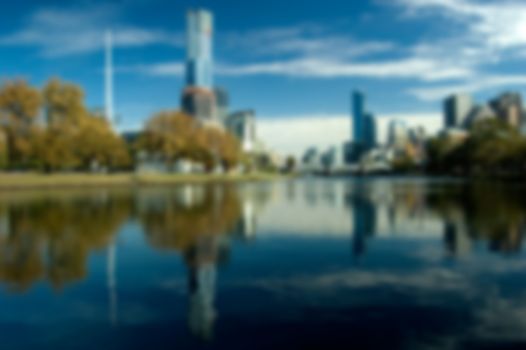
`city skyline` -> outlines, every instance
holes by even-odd
[[[89,106],[103,106],[104,94],[101,88],[103,57],[103,33],[110,28],[114,33],[115,88],[116,114],[121,122],[118,129],[137,129],[155,110],[178,107],[178,93],[185,84],[185,17],[188,9],[207,8],[214,14],[217,38],[214,53],[217,58],[215,73],[216,85],[223,86],[231,93],[233,109],[253,106],[269,137],[284,125],[303,122],[308,130],[316,130],[316,120],[338,120],[341,126],[349,112],[348,93],[357,88],[368,94],[371,108],[380,117],[387,115],[405,115],[409,118],[429,116],[440,118],[443,97],[454,92],[473,93],[475,99],[484,100],[504,90],[516,90],[524,95],[526,79],[520,69],[526,47],[526,38],[521,34],[525,24],[526,7],[516,0],[497,7],[496,2],[473,1],[397,0],[391,3],[376,0],[354,5],[336,1],[324,7],[314,2],[302,7],[280,5],[276,2],[249,5],[236,1],[169,4],[163,1],[145,2],[144,1],[72,2],[66,7],[58,1],[42,1],[8,5],[1,18],[0,54],[4,57],[0,78],[22,77],[41,86],[49,77],[58,76],[85,86]],[[275,16],[275,10],[280,10],[284,16]],[[271,146],[280,142],[270,139]]]

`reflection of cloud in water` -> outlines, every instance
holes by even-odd
[[[272,194],[271,199],[259,213],[258,221],[261,231],[257,234],[279,234],[307,236],[326,236],[347,237],[353,232],[354,224],[361,212],[356,212],[356,206],[363,205],[368,201],[374,209],[374,233],[377,238],[394,237],[417,239],[441,238],[443,234],[443,219],[424,204],[424,192],[420,189],[424,184],[411,188],[400,187],[396,182],[384,181],[374,182],[374,186],[341,180],[305,180],[282,184],[276,184],[269,189]],[[355,199],[363,196],[364,200],[357,203]]]
[[[290,300],[292,309],[296,305],[308,305],[326,310],[338,310],[352,317],[352,313],[369,308],[384,315],[380,319],[388,320],[405,316],[399,307],[426,312],[441,310],[438,317],[444,318],[437,321],[445,328],[440,331],[423,337],[415,335],[408,341],[419,349],[450,348],[458,348],[459,344],[473,342],[526,341],[526,294],[522,292],[514,296],[504,295],[498,282],[490,277],[496,277],[503,273],[516,273],[526,270],[526,261],[497,261],[491,260],[480,264],[471,263],[456,269],[440,267],[429,267],[412,271],[372,271],[344,270],[331,273],[311,274],[273,278],[265,278],[240,281],[229,287],[240,288],[257,288],[272,294],[279,300]],[[459,312],[465,320],[460,330],[457,325],[448,327],[449,317],[457,317]],[[480,276],[485,276],[486,282],[480,280]]]

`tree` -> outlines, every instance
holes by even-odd
[[[74,145],[76,134],[76,130],[69,125],[61,124],[57,124],[45,129],[37,130],[32,137],[33,148],[33,152],[36,164],[40,169],[48,172],[60,170],[74,170],[80,165],[79,160],[76,154]]]
[[[284,169],[285,173],[292,173],[296,170],[297,164],[296,158],[294,156],[290,155],[286,157],[285,163],[285,167]]]
[[[24,81],[9,82],[0,87],[0,114],[1,122],[5,127],[7,141],[8,159],[11,165],[17,167],[27,167],[31,160],[30,158],[32,153],[31,142],[31,136],[36,128],[35,123],[41,107],[41,96],[38,90],[30,86]]]
[[[150,153],[161,155],[166,162],[172,162],[183,157],[191,157],[195,151],[192,147],[197,135],[198,125],[192,118],[178,111],[163,111],[153,116],[147,123],[143,135],[138,139],[137,147]]]
[[[241,152],[239,143],[233,135],[220,128],[203,126],[190,116],[177,111],[164,111],[155,115],[147,122],[143,134],[136,143],[136,149],[146,151],[151,155],[157,155],[168,164],[181,159],[191,160],[203,164],[207,171],[211,171],[216,165],[221,165],[226,169],[231,169],[241,161]]]
[[[96,165],[113,169],[120,169],[128,167],[131,163],[131,159],[125,143],[123,139],[114,133],[110,126],[105,119],[95,116],[90,116],[80,120],[78,131],[74,140],[76,153],[79,158],[79,161],[82,168],[89,169]]]
[[[89,114],[84,102],[84,93],[81,88],[73,84],[62,82],[56,78],[54,78],[47,83],[42,92],[46,118],[49,126],[66,123],[77,124],[83,119],[85,119]]]

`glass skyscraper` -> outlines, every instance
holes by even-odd
[[[188,12],[187,19],[187,55],[186,82],[188,86],[206,88],[211,89],[213,85],[213,60],[212,56],[213,18],[212,14],[205,10],[192,10]]]
[[[353,123],[353,139],[354,143],[359,145],[363,145],[364,139],[364,131],[365,107],[365,97],[363,93],[359,91],[354,91],[352,94]]]

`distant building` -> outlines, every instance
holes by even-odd
[[[479,105],[474,107],[469,114],[464,123],[464,127],[470,128],[477,123],[486,120],[495,119],[496,117],[495,112],[489,105],[485,104],[483,105]]]
[[[366,150],[369,150],[377,146],[376,133],[376,127],[375,118],[372,113],[368,113],[364,116],[363,125],[363,143]]]
[[[345,158],[344,147],[342,146],[338,147],[335,146],[331,147],[321,154],[320,158],[320,162],[323,169],[329,173],[342,172],[346,170],[345,163],[346,165]]]
[[[212,44],[213,30],[213,17],[211,13],[205,10],[190,10],[187,15],[187,55],[186,82],[187,86],[198,87],[212,89],[213,83],[213,61],[212,54],[213,48]]]
[[[214,90],[215,97],[216,101],[216,111],[218,120],[222,123],[225,123],[228,116],[229,110],[229,96],[228,92],[224,89],[219,87],[215,87]]]
[[[216,97],[213,91],[204,88],[188,87],[183,92],[181,103],[183,111],[187,114],[196,118],[203,123],[219,123],[217,119],[216,104]]]
[[[315,170],[319,169],[321,164],[320,159],[320,153],[316,147],[309,147],[305,152],[302,158],[302,165],[304,169],[309,170]]]
[[[255,115],[254,111],[250,110],[245,110],[243,111],[236,112],[228,116],[225,124],[228,130],[236,136],[239,140],[241,144],[242,148],[244,152],[253,152],[255,148],[256,140],[256,126]]]
[[[446,128],[463,127],[473,107],[473,102],[471,96],[464,94],[456,94],[447,98],[444,102],[444,122]]]
[[[495,112],[496,116],[510,126],[518,129],[522,126],[523,120],[522,121],[523,106],[521,94],[508,92],[503,94],[490,102],[490,105]]]
[[[389,126],[388,142],[390,146],[396,149],[405,149],[405,147],[409,141],[409,131],[406,123],[400,120],[392,120]]]
[[[353,139],[354,143],[359,144],[363,144],[364,140],[364,131],[365,107],[365,96],[362,92],[358,91],[354,91],[352,95],[352,101],[353,123]]]
[[[353,134],[351,145],[346,145],[346,151],[345,149],[346,158],[349,163],[357,163],[364,153],[375,147],[377,143],[376,136],[376,121],[374,115],[366,111],[366,97],[361,91],[354,91],[352,94],[352,108]]]

